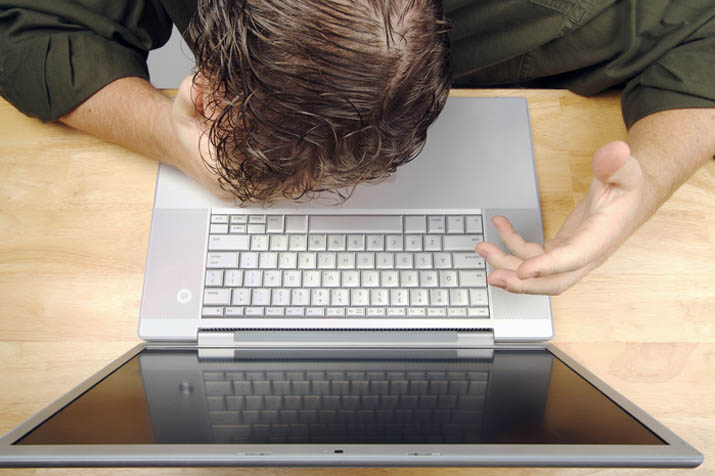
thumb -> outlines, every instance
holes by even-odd
[[[631,156],[629,145],[622,141],[614,141],[601,147],[594,153],[592,163],[592,169],[596,180],[606,185],[616,185],[628,189],[636,186],[642,175],[639,164],[635,158]]]

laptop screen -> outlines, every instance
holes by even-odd
[[[116,444],[305,444],[316,443],[363,444],[565,444],[663,445],[667,444],[546,349],[487,349],[464,357],[454,350],[356,351],[334,351],[297,350],[236,352],[233,358],[205,355],[196,350],[144,350],[20,439],[15,445]]]

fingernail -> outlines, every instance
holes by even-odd
[[[488,253],[487,252],[480,249],[476,249],[476,251],[480,256],[481,257],[486,259],[488,257]]]
[[[527,275],[527,279],[530,279],[535,278],[539,276],[539,272],[537,271],[533,271]]]
[[[504,281],[500,280],[496,280],[491,283],[492,286],[500,287],[498,288],[503,288],[507,285],[506,284]]]

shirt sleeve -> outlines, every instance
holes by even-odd
[[[715,18],[704,25],[683,43],[668,52],[627,83],[622,99],[622,111],[624,120],[628,129],[640,119],[648,115],[665,110],[683,108],[715,108]]]
[[[149,78],[146,61],[149,50],[160,46],[167,41],[171,31],[171,21],[164,11],[152,1],[96,0],[21,0],[10,1],[0,0],[0,94],[22,112],[45,121],[55,120],[68,113],[104,86],[117,79],[130,76]]]

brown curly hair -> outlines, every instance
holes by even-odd
[[[214,110],[208,136],[215,150],[215,164],[208,165],[220,178],[221,186],[241,201],[267,203],[281,197],[293,200],[313,198],[315,193],[330,190],[344,200],[352,192],[338,189],[364,182],[375,182],[387,178],[397,167],[413,159],[424,146],[428,126],[435,120],[445,103],[450,88],[448,23],[437,0],[200,0],[187,31],[197,62],[198,73],[208,79],[207,103],[203,110]]]

